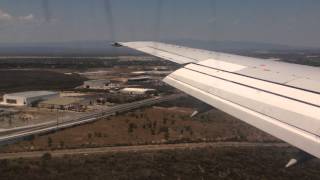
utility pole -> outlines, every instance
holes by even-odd
[[[58,128],[59,124],[59,109],[57,109],[57,117],[56,115],[57,119],[56,118],[57,122],[56,120],[57,126]]]

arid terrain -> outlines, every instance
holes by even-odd
[[[318,160],[314,160],[300,166],[289,169],[282,168],[291,155],[293,150],[289,148],[263,147],[243,147],[241,148],[210,148],[186,150],[172,150],[166,151],[144,152],[116,153],[101,155],[88,155],[66,156],[58,158],[53,158],[48,154],[43,155],[42,158],[30,159],[0,160],[0,179],[21,179],[22,176],[24,180],[58,179],[68,179],[72,180],[93,179],[185,179],[189,180],[194,179],[319,179],[320,169]]]
[[[104,119],[94,123],[61,131],[47,135],[38,137],[34,137],[27,141],[23,141],[0,149],[0,152],[12,152],[34,150],[44,150],[69,148],[90,147],[111,146],[128,145],[173,143],[190,142],[212,142],[235,141],[262,142],[279,142],[277,139],[250,126],[245,124],[238,120],[218,110],[214,109],[207,113],[198,116],[192,119],[189,115],[194,111],[189,107],[165,107],[172,104],[161,104],[163,105],[151,107]],[[201,103],[191,98],[185,98],[178,101],[184,102],[192,102]],[[175,105],[180,105],[177,101]]]
[[[1,148],[1,153],[20,152],[34,151],[68,150],[69,154],[61,157],[54,157],[50,154],[44,153],[41,158],[37,157],[24,159],[0,160],[0,178],[9,177],[13,179],[19,179],[23,173],[25,179],[162,179],[290,179],[294,178],[303,179],[319,179],[319,160],[313,160],[299,166],[289,169],[283,168],[288,160],[297,153],[297,149],[289,146],[277,146],[280,141],[220,111],[214,109],[193,119],[189,117],[193,105],[202,105],[197,101],[188,97],[175,102],[165,103],[156,106],[138,110],[100,120],[94,123],[41,136],[37,136],[22,142]],[[241,146],[230,147],[226,146],[212,147],[201,146],[190,149],[192,145],[184,149],[166,148],[139,150],[130,150],[130,146],[159,145],[187,143],[188,142],[217,142],[221,143],[228,142],[246,142],[276,144],[272,146]],[[98,147],[115,147],[111,152],[101,153],[88,153],[69,155],[84,148],[96,148]],[[117,151],[116,147],[128,149],[128,151]]]
[[[49,179],[208,179],[320,179],[319,160],[312,160],[296,167],[285,169],[285,164],[297,154],[298,150],[259,130],[242,122],[237,119],[214,108],[208,112],[204,113],[193,118],[189,117],[196,108],[206,106],[201,102],[189,96],[175,101],[166,102],[161,104],[111,116],[92,123],[41,135],[35,135],[9,145],[0,147],[0,157],[5,157],[9,153],[38,153],[36,157],[29,158],[17,156],[16,158],[0,160],[0,179]],[[106,91],[96,90],[74,89],[88,79],[108,79],[133,77],[132,72],[147,71],[168,65],[166,61],[154,61],[146,62],[141,67],[141,62],[96,59],[92,61],[86,60],[72,59],[72,61],[57,61],[49,60],[45,64],[40,64],[34,69],[25,69],[37,66],[37,61],[30,63],[23,64],[22,68],[17,66],[21,61],[11,64],[2,63],[3,66],[15,68],[11,70],[2,69],[0,73],[1,79],[0,94],[11,92],[31,90],[55,90],[62,91],[72,89],[72,93],[105,94],[110,103],[124,103],[140,99],[136,97],[126,98],[120,94],[111,94]],[[177,91],[167,86],[154,86],[148,82],[137,84],[143,87],[157,89],[159,93],[170,94]],[[226,143],[252,143],[252,146],[238,146],[234,147],[224,146],[197,146],[203,143]],[[57,117],[54,111],[48,110],[34,115],[39,123],[44,115],[51,116],[54,121]],[[59,114],[60,119],[71,117],[73,112],[64,112]],[[94,150],[101,148],[116,148],[112,151],[95,153]],[[55,156],[53,152],[68,151],[67,155]],[[142,150],[140,148],[151,146],[156,148]],[[177,67],[169,65],[167,70],[173,70]],[[184,148],[170,148],[172,144]],[[86,149],[88,153],[75,153]],[[128,148],[128,151],[121,151],[120,148]],[[193,143],[194,148],[190,148],[189,143]],[[269,146],[259,146],[264,144],[272,144]],[[159,81],[162,76],[156,76]],[[280,143],[286,146],[276,146]],[[32,109],[37,112],[37,107]],[[133,148],[138,147],[139,151]]]

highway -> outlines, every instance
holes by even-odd
[[[215,148],[238,147],[250,148],[251,147],[272,147],[287,148],[292,146],[285,143],[260,143],[238,142],[218,142],[214,143],[194,143],[172,144],[150,145],[128,146],[105,147],[95,148],[70,149],[63,150],[45,151],[24,152],[12,153],[4,153],[0,154],[0,160],[7,159],[30,158],[37,158],[41,157],[46,153],[50,153],[54,157],[62,157],[66,155],[80,155],[99,154],[118,153],[122,152],[126,153],[131,152],[143,152],[162,151],[175,150],[192,149]]]
[[[46,124],[42,124],[39,126],[35,126],[27,128],[18,129],[6,134],[2,134],[0,137],[0,145],[9,144],[22,139],[35,135],[44,134],[52,132],[59,130],[68,128],[85,124],[99,120],[99,119],[125,112],[143,107],[154,105],[160,103],[177,99],[186,96],[183,94],[175,94],[173,95],[156,97],[140,101],[120,105],[105,109],[99,112],[91,113],[79,118],[58,124],[54,122]]]

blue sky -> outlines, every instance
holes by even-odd
[[[320,47],[320,0],[214,0],[110,0],[113,17],[107,16],[109,9],[104,7],[105,0],[47,0],[50,5],[48,11],[43,4],[44,0],[0,0],[0,42],[57,42],[91,40],[105,40],[114,39],[124,41],[138,40],[181,39],[207,40],[230,41],[262,42],[297,46]],[[112,36],[110,29],[115,29]],[[46,11],[50,16],[46,17]]]

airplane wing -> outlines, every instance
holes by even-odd
[[[208,51],[154,42],[128,42],[124,43],[116,43],[115,46],[124,46],[181,64],[183,67],[174,72],[163,80],[170,85],[181,90],[190,95],[231,115],[280,139],[320,159],[320,68],[261,59]]]

